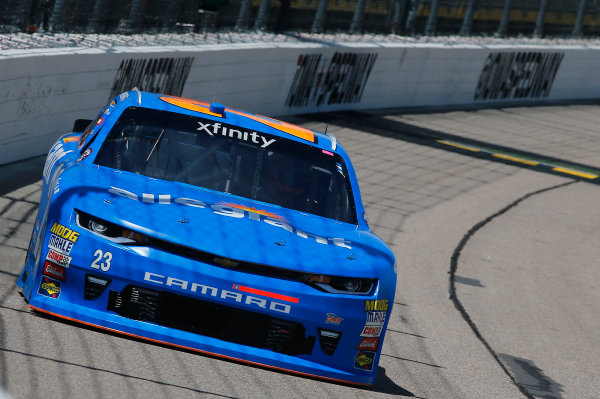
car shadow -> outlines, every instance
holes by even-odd
[[[376,383],[372,386],[366,389],[370,391],[398,396],[419,398],[413,393],[398,385],[391,379],[387,376],[386,371],[384,367],[379,366],[376,379]]]
[[[6,194],[25,186],[42,180],[42,174],[46,157],[45,155],[3,165],[0,167],[0,196],[4,196]]]

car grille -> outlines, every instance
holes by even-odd
[[[276,318],[263,314],[222,305],[162,291],[150,290],[145,288],[128,285],[119,293],[115,291],[110,291],[107,309],[114,311],[120,315],[131,319],[154,323],[160,325],[219,339],[230,342],[269,350],[290,355],[311,354],[316,340],[314,336],[306,336],[306,331],[302,324]]]

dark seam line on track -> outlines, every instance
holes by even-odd
[[[414,360],[396,356],[390,355],[383,353],[382,352],[381,356],[391,357],[392,358],[405,361],[416,363],[423,365],[424,365],[437,368],[445,369],[445,367],[433,364],[422,362]]]
[[[5,274],[16,278],[20,275],[18,274],[9,272],[1,270],[0,269],[0,274]]]
[[[30,314],[32,313],[28,310],[23,310],[10,307],[6,306],[0,305],[0,309],[12,310],[12,311],[28,314],[32,315]]]
[[[408,335],[420,338],[426,338],[425,336],[417,335],[419,334],[410,333],[402,331],[392,329],[388,329],[385,331],[392,332]]]
[[[11,201],[25,203],[36,206],[36,208],[39,204],[39,202],[34,201],[23,198],[18,198],[7,196],[0,196],[0,198],[4,198],[9,200]]]
[[[458,264],[458,260],[462,251],[472,236],[483,227],[497,217],[502,215],[516,206],[523,201],[539,194],[570,185],[580,180],[574,180],[568,182],[539,190],[529,193],[514,201],[504,208],[476,224],[465,234],[453,252],[450,263],[450,270],[449,287],[450,299],[463,318],[471,328],[476,336],[483,344],[510,379],[524,395],[527,399],[535,399],[535,397],[531,394],[515,379],[502,362],[499,357],[479,331],[475,324],[456,295],[455,276]]]
[[[356,111],[341,111],[322,114],[306,114],[310,118],[327,123],[335,123],[340,126],[358,128],[368,133],[447,151],[485,160],[523,168],[549,174],[578,180],[600,185],[600,181],[595,174],[600,174],[600,168],[533,153],[517,149],[470,139],[398,121],[384,120],[375,115]],[[594,173],[594,177],[587,177],[554,169],[555,167],[559,169],[570,169],[574,172]],[[471,150],[454,146],[442,141],[452,141],[461,146],[481,147],[476,152]],[[521,162],[501,157],[507,153],[514,158],[524,157]],[[528,165],[522,162],[523,159],[535,160],[536,165]]]
[[[160,385],[169,386],[203,394],[207,394],[225,398],[237,399],[234,397],[202,390],[182,386],[159,381],[157,381],[141,377],[129,375],[117,372],[99,368],[91,366],[87,366],[75,363],[54,359],[42,356],[18,351],[4,348],[0,348],[0,351],[26,356],[72,366],[83,368],[85,369],[107,373],[119,376],[149,382]]]

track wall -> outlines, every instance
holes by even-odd
[[[70,48],[35,50],[9,50],[0,52],[0,164],[44,154],[58,136],[70,130],[76,118],[93,119],[112,96],[136,86],[146,90],[223,103],[229,106],[267,115],[286,115],[337,110],[414,107],[487,105],[566,100],[587,100],[600,98],[600,53],[600,47],[580,46],[545,47],[520,46],[345,44],[269,44],[208,45],[193,47],[143,47],[102,49]]]

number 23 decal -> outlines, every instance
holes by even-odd
[[[112,252],[104,252],[100,249],[97,249],[94,254],[95,260],[91,263],[91,268],[95,269],[99,269],[106,273],[110,269],[112,257]]]

